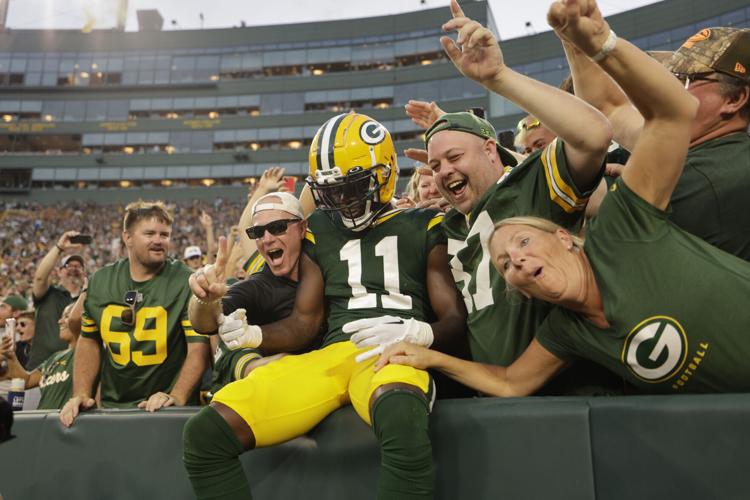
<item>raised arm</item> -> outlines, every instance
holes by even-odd
[[[574,85],[575,95],[595,107],[605,115],[612,125],[614,140],[626,149],[631,151],[643,127],[643,118],[614,80],[587,56],[569,42],[563,40],[563,45],[570,68]]]
[[[213,227],[213,218],[206,212],[202,210],[199,220],[206,234],[207,252],[207,263],[210,264],[214,262],[214,257],[216,250],[216,242]]]
[[[548,128],[565,142],[565,153],[573,180],[580,189],[589,189],[598,177],[612,137],[611,127],[605,116],[585,102],[561,90],[518,73],[505,65],[503,56],[497,41],[491,32],[477,22],[467,18],[455,0],[451,0],[452,19],[443,25],[443,31],[458,31],[456,42],[447,36],[441,37],[441,44],[447,54],[461,73],[483,85],[488,89],[506,98],[536,117]]]
[[[421,369],[434,368],[444,373],[455,380],[486,395],[506,397],[525,396],[532,395],[565,367],[567,363],[546,350],[534,339],[522,355],[510,367],[505,367],[464,360],[423,347],[405,343],[401,343],[387,348],[375,365],[376,370],[389,363],[406,365]]]
[[[602,17],[594,0],[565,0],[556,2],[551,6],[548,16],[550,24],[560,36],[573,44],[589,57],[600,59],[598,63],[624,91],[644,118],[644,126],[622,176],[626,185],[647,202],[660,209],[665,209],[684,166],[693,121],[699,104],[661,64],[625,40],[615,38],[607,23]]]
[[[50,286],[50,276],[60,258],[61,258],[65,251],[72,249],[80,249],[83,245],[70,243],[70,237],[80,234],[78,231],[68,231],[63,234],[39,263],[35,271],[32,290],[33,296],[37,299],[43,297],[47,292]]]

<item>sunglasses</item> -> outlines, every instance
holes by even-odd
[[[674,76],[683,84],[685,89],[689,88],[690,84],[698,81],[715,82],[720,82],[721,80],[714,78],[710,78],[711,75],[715,75],[715,72],[708,72],[706,73],[695,73],[691,74],[681,73],[674,73]]]
[[[519,132],[523,130],[531,130],[540,126],[541,126],[541,122],[537,119],[532,120],[527,122],[525,119],[523,119],[517,123],[517,131]]]
[[[277,236],[286,233],[289,224],[300,222],[302,219],[281,219],[269,223],[265,225],[251,226],[244,230],[250,239],[261,239],[267,230],[272,235]]]
[[[134,323],[137,304],[143,301],[143,295],[139,292],[135,290],[126,291],[124,297],[124,301],[128,308],[123,310],[120,317],[121,323],[125,326],[133,327]]]

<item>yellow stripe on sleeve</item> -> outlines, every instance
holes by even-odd
[[[233,376],[234,376],[233,380],[239,380],[243,378],[243,373],[248,363],[255,359],[262,357],[257,353],[249,353],[242,356],[236,363]]]
[[[259,252],[254,258],[250,261],[245,270],[248,275],[254,274],[260,270],[264,264],[265,260]]]
[[[443,213],[435,216],[428,222],[428,226],[427,227],[428,231],[434,227],[435,226],[442,223],[444,217]]]
[[[82,325],[81,327],[81,331],[87,333],[96,333],[98,332],[98,328],[95,324],[93,325]]]
[[[557,138],[545,148],[545,150],[540,157],[542,162],[551,200],[560,206],[564,210],[569,213],[583,209],[588,201],[588,197],[579,198],[576,194],[574,189],[561,177],[558,166],[556,155]]]

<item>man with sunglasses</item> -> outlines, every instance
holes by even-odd
[[[700,103],[693,125],[690,146],[684,168],[670,201],[670,220],[683,229],[724,250],[746,260],[750,260],[750,140],[747,129],[750,122],[750,30],[724,27],[703,29],[687,39],[679,49],[662,62]],[[576,94],[601,110],[611,121],[617,142],[628,150],[633,146],[643,127],[643,119],[624,94],[599,67],[574,48],[566,46],[566,51],[575,83]]]
[[[81,251],[83,244],[71,243],[70,238],[79,235],[79,231],[68,231],[62,234],[39,263],[35,271],[32,290],[36,320],[36,334],[28,365],[29,370],[35,368],[52,354],[66,348],[66,344],[59,339],[57,323],[62,314],[63,309],[81,294],[86,277],[84,257],[74,252]],[[51,283],[56,276],[58,284]]]
[[[189,317],[196,331],[209,334],[217,332],[223,315],[229,315],[239,310],[245,311],[254,324],[263,325],[288,317],[293,308],[299,277],[299,259],[307,226],[300,201],[288,192],[273,192],[261,196],[251,207],[251,225],[245,229],[246,237],[253,240],[265,263],[260,271],[228,288],[225,284],[227,256],[225,240],[221,239],[215,265],[207,266],[190,276],[190,286],[194,293],[189,305]],[[282,355],[263,357],[258,349],[246,348],[231,350],[219,339],[214,356],[213,380],[211,390],[213,395],[225,385],[246,376],[253,369],[276,359]],[[198,299],[197,294],[211,295],[211,299]]]
[[[208,364],[208,339],[194,331],[188,317],[187,305],[191,294],[188,284],[189,269],[181,262],[167,258],[172,230],[172,218],[162,202],[138,202],[130,203],[125,209],[122,236],[128,256],[95,272],[89,283],[81,324],[81,333],[74,362],[73,395],[60,413],[61,422],[67,427],[71,426],[80,410],[94,406],[95,381],[101,370],[101,405],[106,408],[141,408],[151,412],[173,405],[198,404],[197,386]]]

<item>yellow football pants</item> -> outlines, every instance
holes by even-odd
[[[362,419],[370,426],[369,404],[370,397],[378,387],[393,383],[403,383],[415,386],[427,394],[429,387],[429,374],[425,371],[402,365],[388,365],[375,373],[373,369],[377,356],[360,363],[355,363],[355,356],[364,351],[348,341],[342,341],[302,355],[290,355],[254,370],[245,378],[229,384],[216,393],[213,400],[229,407],[239,414],[248,424],[254,433],[257,447],[271,446],[297,437],[309,431],[329,414],[344,405],[351,404]]]

